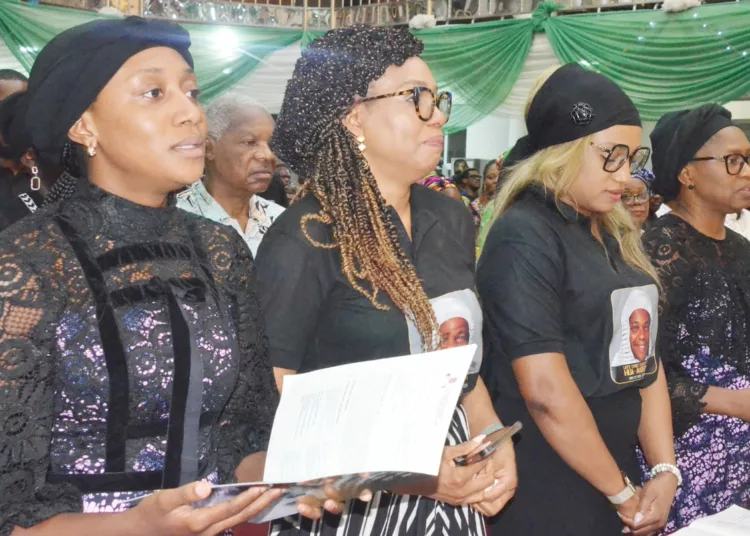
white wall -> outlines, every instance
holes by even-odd
[[[731,111],[733,115],[733,119],[738,120],[750,120],[750,101],[733,101],[725,105],[726,108]]]
[[[518,139],[526,134],[525,124],[520,119],[489,116],[467,129],[466,146],[466,157],[471,158],[491,160],[499,157],[508,149],[513,146]]]
[[[643,122],[643,131],[641,143],[641,146],[646,147],[651,147],[650,136],[651,133],[655,127],[656,122]]]

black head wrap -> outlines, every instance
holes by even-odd
[[[641,126],[639,114],[632,101],[619,86],[603,75],[583,69],[577,64],[568,64],[559,68],[546,80],[532,100],[526,120],[528,135],[520,139],[513,148],[507,158],[507,165],[511,166],[543,149],[579,139],[617,125]]]
[[[679,174],[705,143],[718,132],[726,127],[737,126],[731,121],[732,116],[728,109],[716,104],[707,104],[694,109],[671,112],[661,117],[650,136],[653,151],[652,158],[655,179],[653,187],[655,192],[663,196],[665,202],[669,202],[677,198],[680,190]]]
[[[193,62],[189,52],[190,38],[187,31],[172,23],[133,17],[122,19],[107,19],[97,20],[74,27],[59,34],[48,43],[38,55],[30,73],[26,124],[33,144],[39,153],[54,162],[58,161],[69,130],[96,99],[100,92],[128,59],[144,50],[155,47],[169,47],[179,52],[192,68]]]
[[[2,147],[0,147],[0,157],[6,159],[16,162],[20,161],[21,158],[31,146],[31,141],[25,126],[25,116],[27,104],[27,96],[26,92],[17,92],[3,100],[0,104],[0,138],[2,138]]]
[[[410,57],[420,56],[424,45],[404,28],[382,27],[356,25],[341,29],[331,30],[308,46],[296,64],[293,75],[287,85],[282,106],[271,142],[271,148],[278,157],[289,165],[294,172],[306,178],[312,171],[322,136],[333,122],[341,119],[355,102],[355,96],[364,97],[367,93],[369,84],[383,76],[387,67],[403,65]]]

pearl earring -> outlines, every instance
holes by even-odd
[[[90,157],[94,157],[96,155],[96,151],[95,147],[91,146],[90,145],[87,149],[87,152]]]
[[[366,148],[365,142],[365,138],[364,136],[360,136],[356,139],[359,145],[358,144],[358,148],[362,153]]]

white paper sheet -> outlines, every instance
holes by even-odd
[[[730,508],[718,514],[700,519],[694,522],[688,527],[681,530],[674,534],[677,536],[750,536],[750,510],[745,509],[738,506],[731,506]]]
[[[285,376],[280,404],[274,422],[268,450],[263,483],[214,484],[211,496],[195,506],[207,507],[232,499],[253,486],[281,487],[286,491],[282,497],[250,522],[261,523],[295,514],[298,497],[309,496],[325,499],[321,479],[325,479],[344,496],[355,497],[365,489],[373,491],[397,488],[437,474],[448,429],[476,348],[471,345],[435,352],[345,365],[304,374]]]
[[[458,398],[476,348],[471,345],[431,353],[356,363],[284,378],[283,392],[272,430],[263,479],[268,482],[302,482],[331,476],[375,472],[401,472],[437,475],[445,439]]]

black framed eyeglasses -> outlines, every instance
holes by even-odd
[[[719,157],[717,156],[707,157],[696,157],[691,159],[691,161],[701,161],[724,160],[727,174],[732,175],[739,175],[745,165],[750,166],[750,155],[747,156],[739,154],[731,154]]]
[[[631,206],[638,204],[644,204],[648,202],[650,198],[648,191],[640,193],[641,194],[634,195],[626,191],[621,197],[621,201],[626,205]]]
[[[429,121],[433,116],[435,108],[438,108],[445,117],[447,122],[450,116],[452,105],[452,94],[449,92],[441,92],[436,95],[431,89],[424,87],[414,87],[414,88],[394,93],[364,98],[359,102],[365,102],[388,98],[403,96],[411,96],[417,114],[422,121]]]
[[[649,159],[651,151],[648,147],[641,147],[637,149],[631,154],[628,146],[623,144],[617,144],[610,149],[591,142],[592,146],[604,152],[607,156],[604,163],[603,168],[607,172],[612,173],[616,172],[624,166],[626,162],[630,161],[630,173],[633,174],[640,172],[645,166]]]

